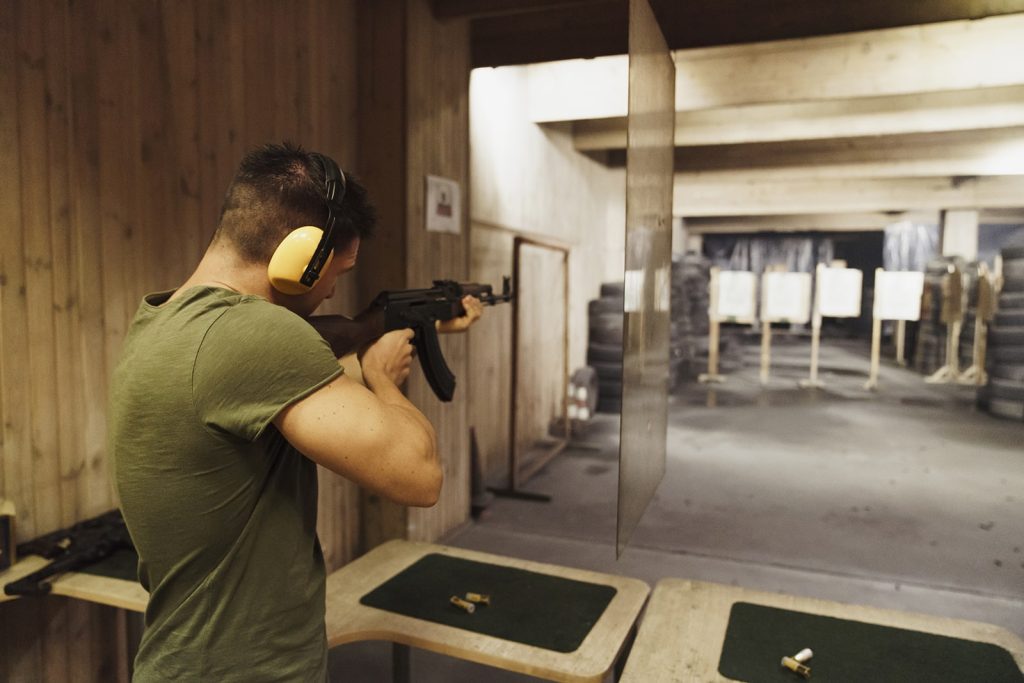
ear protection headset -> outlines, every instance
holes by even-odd
[[[285,294],[298,295],[309,291],[315,284],[333,257],[336,219],[339,215],[346,188],[345,176],[335,162],[324,154],[312,153],[311,158],[323,170],[325,181],[324,196],[327,209],[327,218],[323,229],[315,226],[299,227],[288,234],[275,251],[268,265],[268,277],[273,288]]]

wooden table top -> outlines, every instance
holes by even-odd
[[[327,581],[327,634],[330,647],[362,640],[385,640],[421,648],[446,655],[555,681],[598,682],[610,671],[651,590],[644,582],[634,579],[438,545],[391,540],[330,575]],[[429,553],[434,553],[615,587],[618,592],[578,649],[571,653],[561,653],[360,605],[361,597]]]
[[[51,594],[79,599],[138,612],[144,612],[148,601],[148,594],[138,582],[78,572],[67,572],[53,579]],[[12,567],[0,573],[0,586],[19,579],[47,565],[50,561],[38,556],[32,555],[18,560]],[[0,592],[0,602],[17,599]]]
[[[1012,654],[1018,665],[1024,668],[1024,641],[1005,629],[989,624],[757,591],[724,585],[677,579],[664,579],[655,586],[620,683],[714,682],[731,681],[718,673],[717,668],[732,606],[736,602],[743,602],[990,643],[1003,647]]]

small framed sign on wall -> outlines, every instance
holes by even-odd
[[[427,174],[425,192],[426,230],[436,232],[443,232],[457,234],[461,232],[461,193],[459,183],[454,180]]]

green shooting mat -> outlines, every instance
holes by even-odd
[[[804,648],[812,648],[814,655],[806,664],[811,668],[811,681],[834,683],[963,683],[974,681],[989,683],[1024,683],[1024,676],[1009,651],[993,644],[746,603],[736,602],[732,608],[717,671],[727,678],[754,683],[778,681],[792,683],[803,679],[779,664],[783,656],[792,656]]]
[[[510,567],[495,565],[434,553],[426,555],[361,598],[361,604],[408,616],[563,653],[576,651],[617,592],[610,586],[579,581]],[[470,614],[450,603],[451,596],[463,598],[467,592],[490,595],[491,606],[480,605]]]

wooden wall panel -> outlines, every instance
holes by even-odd
[[[434,20],[428,0],[408,1],[407,67],[408,119],[407,179],[408,281],[410,287],[429,286],[433,279],[467,280],[469,272],[468,235],[468,132],[469,28],[466,20],[439,22]],[[444,355],[458,382],[454,400],[447,404],[439,402],[419,372],[412,373],[407,394],[435,426],[446,479],[437,505],[428,509],[413,508],[409,512],[409,539],[432,541],[463,523],[469,517],[469,467],[467,410],[467,335],[446,335],[440,340]],[[459,235],[425,231],[425,179],[428,174],[454,179],[461,185],[462,218]]]
[[[360,249],[360,266],[355,272],[359,290],[369,297],[384,289],[407,288],[406,191],[406,29],[406,0],[387,0],[360,4],[356,22],[360,39],[358,47],[358,98],[361,105],[358,115],[359,164],[364,182],[377,207],[378,224],[375,237]],[[366,550],[392,538],[405,537],[408,524],[407,509],[365,491],[360,494],[361,549]]]
[[[370,295],[384,288],[429,286],[433,279],[446,278],[465,280],[468,275],[468,25],[466,21],[435,21],[428,0],[385,0],[360,5],[360,101],[364,107],[360,113],[361,166],[367,170],[367,186],[381,208],[378,234],[361,255],[360,290]],[[437,505],[429,509],[407,509],[367,494],[362,499],[363,530],[362,545],[366,549],[396,536],[431,542],[468,519],[469,468],[466,405],[468,384],[465,336],[450,336],[441,339],[442,349],[458,383],[455,399],[447,405],[438,401],[417,369],[413,371],[406,390],[409,396],[435,426],[446,481]],[[458,235],[426,233],[424,215],[425,176],[429,174],[451,178],[462,184],[462,232]]]
[[[82,417],[78,444],[71,458],[77,458],[78,476],[74,477],[77,519],[92,517],[110,508],[110,486],[97,485],[106,468],[105,398],[108,384],[107,361],[106,298],[102,293],[106,275],[103,266],[103,221],[100,199],[100,109],[97,105],[101,75],[99,67],[99,40],[68,40],[68,45],[70,124],[69,147],[70,189],[70,233],[68,237],[75,269],[75,285],[79,334],[76,343],[81,375],[79,381],[70,383],[68,390],[80,406]],[[67,13],[67,26],[85,35],[97,36],[100,31],[95,3],[72,3]]]
[[[30,457],[12,457],[12,453],[26,453],[30,442],[26,432],[29,419],[28,403],[24,396],[24,388],[30,384],[27,362],[28,347],[25,275],[25,261],[23,252],[20,150],[17,103],[19,52],[17,48],[18,16],[17,8],[12,3],[1,3],[0,8],[0,100],[5,104],[0,109],[0,187],[4,190],[0,208],[0,299],[0,348],[4,354],[0,358],[0,405],[3,409],[2,432],[3,437],[2,482],[5,497],[22,502],[23,518],[33,519],[32,469]]]
[[[105,408],[108,380],[130,320],[144,292],[176,287],[196,264],[214,231],[224,191],[243,152],[258,143],[288,139],[332,155],[347,169],[356,159],[355,1],[305,0],[286,4],[265,0],[133,0],[116,4],[95,0],[17,0],[0,4],[0,269],[0,494],[16,503],[20,538],[30,538],[107,510],[115,505],[105,453]],[[0,681],[70,680],[99,681],[126,680],[123,613],[74,601],[52,598],[0,604]],[[320,487],[321,539],[330,569],[355,557],[358,534],[358,495],[354,486],[333,474],[322,473]],[[350,312],[362,295],[346,280],[326,310]]]

